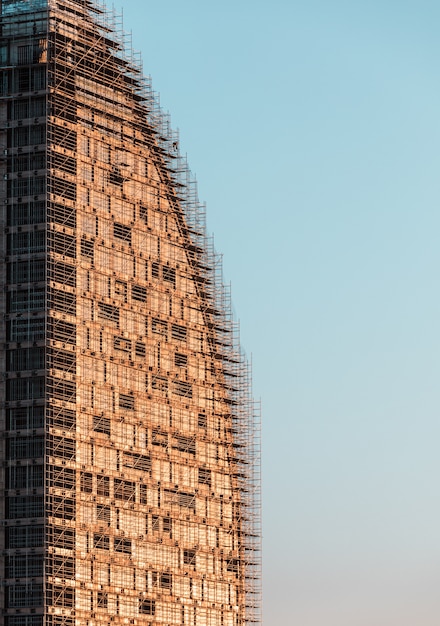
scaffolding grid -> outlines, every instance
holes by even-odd
[[[260,406],[252,401],[250,367],[240,347],[238,326],[232,315],[230,290],[223,283],[221,261],[206,230],[206,208],[198,199],[196,182],[179,150],[179,138],[165,114],[117,13],[100,2],[88,0],[18,0],[1,5],[2,43],[0,101],[0,172],[3,296],[0,335],[6,349],[0,358],[4,379],[0,384],[1,478],[0,574],[5,582],[0,591],[0,626],[98,626],[104,624],[216,626],[244,626],[261,623]]]

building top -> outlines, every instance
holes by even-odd
[[[15,14],[19,12],[23,12],[36,10],[42,8],[47,7],[48,0],[2,0],[0,3],[2,15],[8,15]]]

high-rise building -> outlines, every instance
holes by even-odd
[[[0,5],[0,223],[1,277],[0,438],[0,626],[94,626],[116,624],[179,626],[242,626],[260,622],[259,414],[250,397],[249,370],[239,348],[227,290],[222,286],[220,265],[205,231],[203,206],[198,202],[195,184],[178,149],[178,143],[134,55],[125,44],[118,17],[94,0],[1,0]]]

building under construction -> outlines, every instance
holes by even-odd
[[[222,286],[221,267],[205,230],[203,206],[198,202],[195,184],[178,149],[178,140],[129,46],[118,17],[99,2],[88,0],[1,0],[0,5],[0,194],[1,306],[0,455],[0,626],[95,626],[117,624],[180,626],[242,626],[261,623],[260,592],[259,414],[251,399],[249,369],[239,349],[237,327],[232,318],[228,291]]]

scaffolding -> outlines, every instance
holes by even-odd
[[[206,231],[204,207],[168,116],[164,114],[118,17],[101,3],[88,0],[4,1],[1,9],[2,77],[0,96],[0,168],[2,276],[4,288],[0,334],[3,342],[0,425],[2,436],[0,571],[2,577],[0,626],[95,626],[112,624],[206,626],[247,626],[261,621],[260,408],[252,401],[250,368],[240,348],[238,327],[231,313],[230,290],[223,285],[221,262]]]

